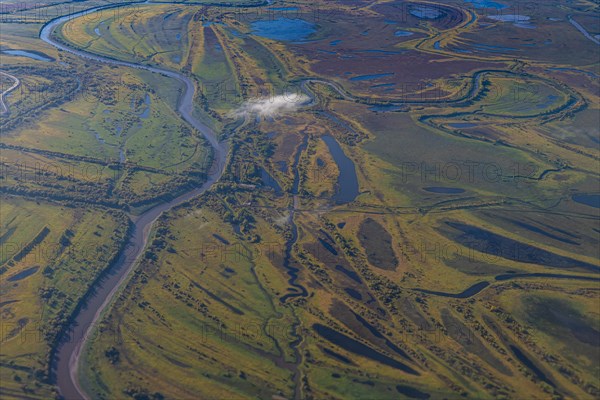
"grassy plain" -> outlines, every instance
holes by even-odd
[[[196,112],[223,132],[233,122],[228,113],[246,99],[282,90],[287,82],[307,77],[341,86],[344,96],[322,82],[308,85],[319,102],[273,118],[250,118],[230,135],[230,159],[224,177],[209,193],[163,216],[154,229],[150,247],[86,350],[81,372],[83,387],[96,398],[316,398],[320,399],[473,398],[594,398],[598,396],[598,293],[598,209],[575,201],[574,194],[598,194],[598,99],[597,64],[589,56],[598,50],[567,22],[567,14],[592,6],[584,2],[545,12],[561,21],[544,19],[528,9],[534,30],[487,18],[488,10],[473,10],[477,18],[446,3],[437,19],[417,18],[413,2],[379,2],[365,9],[339,2],[316,18],[313,4],[298,2],[294,16],[313,23],[317,33],[299,41],[272,40],[252,33],[252,21],[278,18],[256,12],[237,19],[235,13],[207,11],[213,25],[201,20],[198,5],[140,5],[120,13],[70,20],[62,30],[63,39],[92,52],[187,72],[199,82]],[[129,99],[109,108],[73,102],[47,112],[38,124],[48,136],[35,137],[29,127],[7,137],[9,144],[58,151],[88,156],[90,150],[114,158],[114,146],[125,146],[127,161],[149,169],[130,171],[115,186],[139,194],[169,179],[167,159],[189,157],[194,136],[179,136],[161,123],[178,124],[174,108],[175,89],[149,74],[130,71],[122,85],[136,95]],[[352,162],[359,188],[355,199],[340,205],[332,201],[340,174],[349,172],[323,142],[324,135],[331,135]],[[28,230],[24,240],[32,241],[44,222],[17,217]],[[114,80],[123,70],[96,66],[101,79]],[[123,121],[126,140],[115,134],[108,118]],[[137,126],[149,92],[152,116]],[[81,133],[81,127],[98,132],[105,144]],[[272,189],[261,170],[275,179],[281,190]],[[185,167],[197,171],[193,157]],[[390,22],[391,11],[402,17]]]
[[[15,197],[2,197],[0,208],[2,236],[1,241],[0,268],[2,343],[1,362],[2,396],[10,397],[47,398],[52,397],[54,389],[47,375],[50,352],[61,326],[70,316],[78,302],[90,285],[110,263],[120,249],[128,226],[124,214],[107,210],[84,210],[53,203],[30,201]]]

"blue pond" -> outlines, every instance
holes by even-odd
[[[380,78],[394,75],[394,73],[383,73],[381,74],[361,75],[350,78],[351,81],[365,81],[378,79]]]
[[[282,193],[282,189],[278,182],[263,168],[261,166],[260,170],[261,178],[263,185],[269,187],[274,190],[277,194],[281,194]]]
[[[516,14],[508,14],[504,15],[491,15],[486,17],[497,21],[506,22],[521,23],[526,22],[530,20],[530,17]]]
[[[499,3],[494,1],[488,0],[465,0],[466,3],[471,3],[474,7],[479,9],[484,8],[504,9],[508,7],[507,5]]]
[[[343,204],[351,202],[355,200],[359,193],[359,187],[357,175],[353,161],[347,157],[343,150],[335,138],[329,135],[326,135],[321,138],[326,144],[339,170],[339,174],[336,185],[336,192],[333,199],[336,204]]]
[[[498,46],[493,45],[481,44],[474,44],[473,47],[477,50],[483,51],[491,53],[500,53],[514,51],[519,51],[519,50],[515,48]]]
[[[477,126],[476,124],[470,123],[451,123],[447,125],[451,126],[450,127],[459,129],[464,128],[471,128]]]
[[[600,208],[600,194],[577,194],[579,195],[574,195],[572,198],[575,202],[586,205],[590,207],[596,208]]]
[[[40,61],[48,62],[53,61],[53,59],[40,53],[22,50],[5,50],[1,53],[9,54],[10,55],[21,56],[29,58]]]
[[[149,118],[150,117],[151,107],[151,99],[149,94],[147,94],[146,93],[144,102],[146,106],[146,107],[140,115],[140,118],[145,119]]]
[[[253,34],[270,39],[282,41],[304,41],[312,34],[316,32],[315,25],[301,19],[297,19],[279,18],[280,19],[268,20],[262,20],[256,21],[251,24]]]
[[[397,37],[402,37],[409,36],[413,35],[413,32],[398,30],[400,31],[397,31],[393,34]]]
[[[438,18],[442,16],[442,13],[440,9],[423,6],[416,6],[410,10],[410,14],[418,18],[423,19],[434,19]]]

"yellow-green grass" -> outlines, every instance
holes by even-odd
[[[84,17],[70,20],[65,23],[57,34],[63,39],[94,53],[124,60],[142,62],[166,66],[177,70],[185,64],[190,45],[189,40],[188,25],[197,7],[164,5],[134,5],[110,10],[102,10]],[[173,56],[181,57],[181,62],[174,61]]]
[[[390,199],[387,204],[395,208],[411,207],[431,205],[436,202],[436,196],[423,192],[423,188],[440,186],[462,188],[486,197],[509,196],[528,201],[535,201],[545,186],[545,181],[524,184],[515,178],[528,168],[539,172],[555,166],[541,160],[537,160],[528,153],[490,143],[484,143],[464,138],[458,138],[421,125],[415,121],[415,117],[405,113],[392,113],[378,114],[365,112],[365,106],[345,104],[335,105],[334,109],[339,113],[361,113],[361,126],[371,132],[371,138],[360,146],[366,151],[365,162],[360,162],[362,172],[367,176],[368,185],[366,189]]]
[[[14,190],[21,189],[47,191],[57,194],[61,191],[72,192],[93,190],[97,193],[105,194],[111,181],[118,177],[118,171],[110,169],[106,165],[78,160],[55,157],[48,154],[8,149],[2,149],[0,156],[2,183],[4,188]]]
[[[292,321],[288,311],[278,306],[273,298],[273,285],[282,285],[280,274],[270,266],[267,244],[277,238],[263,221],[258,224],[263,240],[255,245],[235,236],[233,229],[207,206],[200,208],[193,207],[171,214],[160,223],[151,250],[156,256],[156,262],[144,260],[122,295],[104,321],[100,333],[94,338],[82,369],[85,387],[97,396],[110,398],[121,396],[126,389],[147,389],[149,393],[160,392],[166,397],[246,398],[281,393],[290,396],[290,373],[279,364],[292,358],[288,345]],[[105,352],[113,347],[119,351],[119,361],[111,364]],[[264,332],[266,327],[278,344]],[[282,346],[282,355],[276,346]]]
[[[139,195],[156,190],[156,183],[167,183],[165,176],[159,178],[157,172],[177,176],[190,171],[200,173],[205,172],[208,153],[204,140],[199,133],[189,127],[171,107],[175,100],[170,90],[162,97],[162,91],[157,91],[153,86],[167,84],[174,87],[169,79],[155,77],[148,85],[142,79],[147,77],[124,69],[117,71],[104,67],[85,87],[85,91],[60,107],[46,111],[41,119],[24,126],[16,128],[3,135],[3,142],[11,145],[64,154],[72,159],[91,157],[102,171],[102,179],[109,179],[123,190]],[[134,185],[130,187],[119,182],[130,164],[154,170],[155,179],[135,179]],[[107,164],[120,164],[120,148],[123,149],[124,160],[127,164],[120,167],[120,173],[108,169]],[[57,159],[60,164],[61,157],[45,153],[49,161]],[[145,95],[151,103],[146,105]]]
[[[568,96],[552,87],[542,82],[531,79],[520,79],[513,77],[498,77],[492,76],[487,79],[488,83],[486,87],[488,91],[483,97],[480,102],[475,103],[482,108],[482,112],[492,114],[519,117],[539,114],[552,111],[562,105],[568,100]]]
[[[123,216],[113,212],[76,209],[50,203],[29,201],[20,198],[2,197],[0,204],[2,243],[2,273],[0,280],[2,295],[2,312],[1,316],[2,332],[2,367],[0,367],[3,395],[9,397],[28,396],[32,398],[50,398],[53,389],[47,378],[50,350],[58,333],[89,286],[109,264],[116,255],[128,225]]]
[[[597,308],[597,299],[592,293],[598,289],[597,283],[588,283],[587,285],[563,283],[557,286],[556,282],[542,280],[537,288],[533,287],[529,290],[516,290],[510,287],[505,289],[495,303],[501,312],[511,316],[514,322],[508,325],[513,334],[524,337],[528,354],[552,373],[552,378],[571,390],[573,397],[586,398],[594,398],[588,390],[597,385],[598,366],[597,362],[598,354],[597,344],[593,341],[593,334],[597,335],[600,329]],[[581,379],[577,390],[569,381],[569,373]],[[542,353],[546,357],[538,357]]]
[[[3,3],[7,10],[15,10],[14,12],[3,14],[3,22],[14,22],[24,24],[29,24],[34,28],[36,23],[42,24],[50,20],[64,15],[71,14],[99,6],[114,5],[116,2],[109,0],[88,0],[79,2],[69,3],[59,0],[55,0],[42,3],[28,2],[18,2],[11,0]]]

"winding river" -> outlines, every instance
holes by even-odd
[[[184,119],[204,136],[214,150],[213,166],[208,173],[207,181],[200,187],[186,193],[168,202],[155,206],[137,217],[132,217],[133,229],[126,245],[126,250],[121,254],[116,263],[111,266],[102,280],[91,287],[84,300],[73,316],[71,326],[60,336],[58,345],[53,351],[51,363],[51,371],[61,395],[67,399],[85,399],[89,398],[80,386],[78,379],[78,368],[83,350],[101,317],[142,255],[147,243],[152,226],[161,214],[205,192],[221,177],[226,160],[228,149],[227,144],[219,142],[217,135],[214,131],[193,116],[193,100],[196,88],[193,81],[188,77],[179,73],[154,67],[116,60],[72,48],[56,41],[52,36],[53,32],[62,22],[115,6],[111,5],[94,8],[52,20],[43,27],[39,35],[42,40],[59,49],[83,58],[103,63],[145,70],[172,78],[183,84],[185,89],[178,102],[177,110]]]
[[[52,354],[51,370],[61,395],[67,399],[85,399],[89,398],[80,385],[78,378],[78,368],[83,350],[100,319],[122,286],[140,258],[147,244],[152,227],[161,214],[207,191],[222,175],[228,152],[228,146],[218,140],[217,133],[193,116],[193,101],[196,89],[194,81],[190,77],[174,71],[113,59],[70,47],[55,40],[51,35],[59,25],[69,20],[105,9],[127,6],[135,3],[124,3],[119,5],[109,5],[86,10],[52,20],[43,27],[40,33],[40,39],[61,50],[82,58],[102,63],[149,71],[171,78],[181,83],[184,89],[179,98],[177,109],[183,119],[196,129],[201,132],[214,150],[214,160],[206,181],[202,186],[188,192],[168,202],[158,205],[135,217],[132,216],[133,228],[126,244],[126,250],[109,269],[102,280],[92,285],[81,304],[74,313],[71,325],[61,336],[59,342]],[[458,105],[475,97],[481,90],[483,77],[488,73],[512,73],[504,70],[487,70],[474,73],[469,90],[458,98],[429,100],[413,99],[397,99],[386,102],[358,97],[349,93],[337,83],[319,78],[307,78],[297,81],[303,90],[312,98],[308,106],[315,104],[315,97],[307,87],[307,83],[327,85],[339,94],[345,100],[357,101],[371,105],[438,104],[446,106],[452,104]],[[295,297],[307,296],[307,289],[296,282],[297,270],[291,263],[291,250],[297,238],[297,229],[294,223],[294,213],[297,209],[298,182],[294,181],[293,198],[289,219],[292,227],[292,236],[287,245],[286,264],[290,277],[289,284],[293,289],[281,298],[282,302]],[[476,287],[451,297],[472,295],[487,286],[480,283]],[[438,291],[430,294],[445,295]]]

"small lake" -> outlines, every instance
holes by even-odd
[[[484,51],[492,53],[500,53],[514,51],[518,51],[518,49],[509,47],[505,47],[492,45],[480,44],[474,44],[473,47],[474,48],[481,51]]]
[[[261,179],[264,186],[266,186],[272,188],[277,194],[281,194],[282,192],[281,186],[279,184],[265,169],[261,167],[260,170]]]
[[[380,84],[372,85],[371,88],[391,87],[396,86],[396,84],[397,83],[387,83],[383,84]],[[384,106],[382,107],[386,107],[388,106]]]
[[[399,30],[394,33],[395,36],[399,37],[403,37],[410,36],[414,34],[413,32]]]
[[[148,119],[150,117],[151,107],[151,99],[149,94],[147,94],[146,93],[144,102],[146,106],[146,107],[142,113],[140,114],[140,118],[144,119]]]
[[[508,6],[504,4],[489,0],[466,0],[465,3],[469,3],[471,4],[476,8],[480,9],[487,8],[491,8],[496,9],[498,10],[507,8]]]
[[[447,125],[453,128],[460,129],[462,129],[471,128],[477,126],[476,124],[472,123],[451,123]]]
[[[16,56],[20,56],[29,58],[40,61],[49,62],[54,61],[54,59],[42,53],[38,52],[29,51],[23,50],[5,50],[1,52],[3,53]]]
[[[329,327],[319,324],[314,324],[313,327],[314,331],[321,336],[332,343],[351,353],[359,355],[399,370],[412,375],[419,375],[419,373],[407,365],[379,352],[372,349],[364,344]]]
[[[24,270],[8,278],[7,281],[12,282],[21,280],[26,278],[32,275],[38,271],[39,267],[40,266],[36,266]]]
[[[492,15],[486,17],[497,21],[505,22],[522,23],[530,20],[530,17],[516,14],[508,14],[506,15]]]
[[[405,385],[397,385],[396,388],[397,391],[408,398],[413,399],[423,399],[425,400],[430,398],[431,396],[427,393],[421,391],[415,388]]]
[[[332,198],[336,204],[342,204],[351,202],[355,200],[359,193],[359,189],[358,180],[354,164],[351,159],[346,156],[338,142],[331,135],[326,135],[321,138],[326,144],[340,172],[336,184],[336,192]]]
[[[394,75],[394,73],[383,73],[379,74],[361,75],[350,78],[348,79],[351,81],[366,81],[373,80],[377,79]]]
[[[410,14],[420,19],[437,19],[443,15],[440,9],[423,6],[416,6],[410,9]]]
[[[305,40],[316,31],[315,25],[311,23],[301,19],[278,18],[273,20],[261,20],[251,23],[252,34],[274,40],[285,41],[300,42]]]
[[[438,296],[442,297],[455,298],[463,299],[471,297],[477,294],[490,285],[488,281],[484,281],[475,284],[460,293],[449,293],[429,290],[423,289],[414,289],[417,291],[424,293]]]
[[[576,202],[587,206],[595,208],[600,208],[600,194],[577,194],[579,195],[575,195],[571,198]]]

